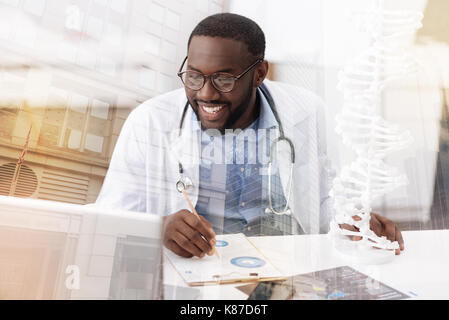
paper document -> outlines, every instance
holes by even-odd
[[[209,256],[207,255],[201,259],[196,257],[188,258],[181,257],[170,251],[165,248],[165,253],[177,271],[189,285],[221,284],[226,283],[260,281],[274,280],[283,278],[281,273],[250,241],[243,233],[238,234],[216,235],[217,242],[215,247],[219,254],[220,258],[215,255]]]

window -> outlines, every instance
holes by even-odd
[[[103,21],[98,18],[93,16],[89,16],[87,22],[86,33],[93,38],[97,40],[101,38],[103,31]]]
[[[145,88],[154,90],[156,81],[156,72],[150,69],[146,68],[142,68],[140,72],[140,85]]]
[[[196,0],[196,8],[201,11],[204,12],[208,12],[208,8],[209,2],[208,0]]]
[[[46,3],[46,0],[25,0],[23,7],[25,11],[26,11],[37,16],[42,16],[44,12]]]
[[[120,25],[112,23],[107,23],[104,36],[103,39],[110,44],[116,46],[120,46],[122,43],[122,29]]]
[[[166,19],[166,25],[171,28],[177,31],[180,29],[180,16],[176,13],[173,12],[169,10],[167,10]]]
[[[165,8],[155,3],[152,3],[150,7],[149,14],[150,18],[153,20],[162,24],[164,21]]]
[[[15,41],[19,44],[23,46],[31,48],[34,47],[36,41],[37,35],[37,31],[36,24],[31,21],[26,21],[26,20],[21,22],[20,26],[16,30],[15,37]]]
[[[158,78],[157,88],[159,92],[164,93],[169,91],[173,89],[174,88],[173,83],[173,78],[169,76],[159,73]]]
[[[10,138],[15,126],[18,111],[18,107],[14,105],[9,105],[3,106],[4,105],[0,106],[0,138]]]
[[[1,3],[9,5],[15,7],[17,7],[19,3],[19,0],[0,0]]]
[[[111,9],[118,13],[122,14],[126,13],[127,5],[127,0],[111,0],[110,5]]]
[[[107,13],[103,7],[102,12],[95,10],[93,5],[83,11],[76,5],[70,5],[66,7],[65,32],[65,36],[58,48],[58,57],[63,60],[70,62],[91,70],[96,70],[107,76],[117,77],[120,70],[118,66],[121,62],[123,55],[124,23],[122,22],[113,21],[111,11]],[[109,1],[111,9],[116,13],[125,12],[127,7],[127,1],[119,0],[121,1]],[[96,1],[97,4],[106,6],[107,1]],[[104,10],[106,13],[102,15]]]
[[[53,147],[64,148],[69,151],[86,152],[105,154],[105,140],[109,138],[110,124],[111,120],[110,111],[110,103],[78,93],[67,93],[66,91],[56,88],[52,88],[48,101],[48,105],[45,111],[44,118],[39,138],[39,144],[44,146]]]
[[[164,41],[162,44],[162,52],[161,56],[167,60],[171,62],[176,62],[177,50],[177,49],[176,45],[167,41]]]
[[[11,138],[16,122],[19,110],[22,104],[22,98],[24,90],[25,79],[12,73],[6,72],[0,73],[0,86],[2,94],[0,98],[0,138]]]
[[[153,35],[150,34],[146,36],[145,42],[145,46],[144,48],[145,52],[147,52],[155,56],[158,56],[160,52],[161,42],[160,38],[157,37]]]

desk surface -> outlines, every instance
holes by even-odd
[[[252,237],[251,241],[260,249],[267,258],[287,276],[312,272],[347,265],[377,280],[418,299],[449,299],[449,230],[428,230],[424,231],[403,231],[405,250],[399,255],[394,257],[393,261],[382,265],[360,265],[344,259],[334,251],[331,240],[328,235],[271,236],[263,237]],[[246,295],[236,288],[237,285],[212,285],[214,286],[196,287],[191,290],[181,288],[177,294],[170,293],[166,298],[171,299],[247,299]],[[164,284],[179,287],[189,287],[173,268],[169,262],[165,260],[164,267]]]

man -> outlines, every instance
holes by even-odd
[[[326,153],[323,104],[316,96],[306,90],[265,80],[269,64],[264,60],[265,40],[263,32],[254,21],[238,15],[226,13],[211,16],[201,21],[193,31],[188,41],[188,53],[178,73],[185,87],[146,101],[131,113],[123,128],[111,161],[110,167],[97,203],[129,210],[155,213],[164,216],[164,245],[177,254],[185,257],[211,255],[215,244],[215,234],[243,232],[248,235],[318,233],[327,232],[331,215],[329,192],[330,181]],[[373,213],[370,227],[379,235],[385,235],[391,240],[398,240],[403,250],[402,236],[394,223]],[[191,211],[185,198],[174,188],[178,181],[188,188],[190,180],[193,187],[185,189],[201,218],[196,217]]]

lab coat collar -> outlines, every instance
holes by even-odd
[[[259,118],[259,129],[263,129],[276,128],[278,125],[270,106],[264,95],[262,93],[260,89],[258,87],[257,91],[260,98],[261,106],[261,108]]]

